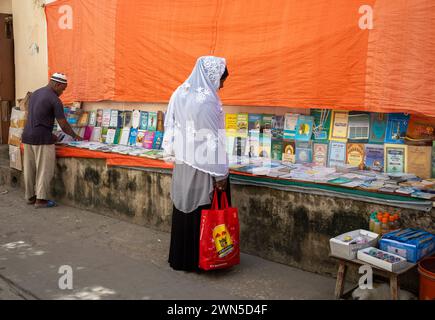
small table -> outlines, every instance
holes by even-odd
[[[331,258],[338,260],[339,264],[335,292],[335,299],[341,299],[343,295],[347,267],[351,265],[356,266],[368,265],[372,267],[373,274],[380,276],[384,278],[389,279],[390,285],[391,300],[398,300],[398,296],[400,288],[398,280],[399,276],[404,274],[416,267],[417,264],[410,263],[408,261],[406,266],[397,272],[393,272],[385,270],[366,262],[356,259],[352,260],[330,255]],[[351,289],[352,292],[355,288]]]

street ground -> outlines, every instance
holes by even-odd
[[[52,209],[36,209],[24,203],[21,191],[0,186],[0,299],[89,299],[215,300],[250,299],[261,300],[332,299],[335,286],[335,279],[322,276],[272,262],[251,255],[241,254],[241,265],[228,270],[198,274],[172,271],[167,262],[170,234],[135,225],[88,211],[62,206]],[[59,281],[65,283],[65,273],[59,273],[60,266],[71,266],[73,290],[59,288]]]

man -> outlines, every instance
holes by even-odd
[[[48,200],[49,196],[51,183],[54,173],[56,160],[55,149],[56,136],[52,135],[55,118],[64,132],[72,137],[76,140],[82,140],[73,130],[66,120],[63,105],[59,98],[67,87],[67,79],[64,74],[54,73],[48,85],[35,91],[31,96],[29,102],[28,119],[22,135],[22,141],[24,145],[24,178],[27,204],[33,205],[37,208],[49,208],[57,205],[54,201]]]

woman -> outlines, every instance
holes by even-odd
[[[198,59],[191,75],[173,94],[170,100],[165,121],[165,133],[163,141],[163,148],[167,154],[175,155],[175,163],[173,172],[171,196],[174,205],[172,219],[171,241],[168,264],[175,270],[192,271],[198,271],[199,257],[199,239],[201,211],[210,208],[211,200],[215,189],[227,192],[229,203],[231,202],[229,189],[228,160],[225,149],[224,115],[218,92],[228,76],[225,59],[211,56],[206,56]]]

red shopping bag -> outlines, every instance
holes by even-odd
[[[240,229],[239,225],[238,212],[237,208],[233,208],[229,207],[227,197],[225,192],[222,193],[221,202],[221,206],[219,209],[218,200],[218,194],[215,190],[211,210],[202,210],[201,217],[200,240],[199,267],[204,271],[227,268],[236,265],[240,264],[240,256],[239,235]]]

